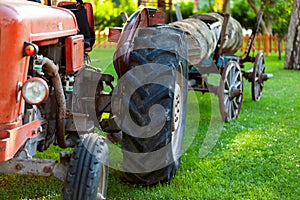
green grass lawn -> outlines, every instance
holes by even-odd
[[[129,184],[123,180],[121,172],[111,169],[109,178],[108,199],[246,199],[299,199],[300,193],[300,145],[299,141],[300,124],[298,120],[300,115],[300,71],[283,70],[283,61],[279,61],[275,55],[266,57],[266,67],[267,73],[272,73],[274,77],[266,82],[262,99],[258,102],[252,102],[251,97],[251,84],[244,79],[244,100],[239,118],[218,127],[221,131],[217,131],[218,140],[209,153],[205,156],[201,157],[200,149],[209,131],[214,128],[210,123],[217,106],[210,106],[218,100],[214,95],[189,92],[189,98],[186,129],[186,143],[191,142],[181,158],[181,165],[175,178],[171,184],[159,185],[152,187],[145,187]],[[0,175],[0,199],[61,199],[60,193],[63,185],[53,178],[32,177],[11,175]],[[111,64],[112,56],[112,50],[102,50],[96,49],[91,56],[95,66],[105,68],[104,73],[110,73],[114,70]],[[53,147],[46,152],[38,155],[40,157],[56,159],[59,148]],[[196,109],[200,109],[199,113],[191,112]],[[200,122],[196,119],[200,117]]]

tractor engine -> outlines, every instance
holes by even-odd
[[[44,151],[53,142],[63,148],[74,146],[80,132],[85,133],[93,130],[95,122],[104,110],[96,109],[101,103],[99,97],[104,94],[103,89],[103,80],[110,85],[113,79],[111,75],[102,75],[100,70],[85,64],[94,41],[93,26],[91,19],[92,11],[90,7],[77,9],[76,4],[68,2],[54,7],[46,6],[34,2],[18,0],[2,0],[0,4],[0,51],[1,69],[0,78],[2,82],[0,86],[0,126],[0,161],[4,161],[16,156],[24,158],[34,156],[37,150]],[[79,18],[83,11],[85,18]]]

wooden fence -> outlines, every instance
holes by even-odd
[[[271,52],[278,53],[278,37],[277,35],[267,34],[258,34],[256,37],[254,42],[252,46],[252,52],[263,50],[265,55],[269,56]],[[250,35],[245,35],[243,38],[243,42],[241,47],[240,50],[243,51],[244,51],[247,46]],[[281,53],[285,51],[286,40],[286,37],[285,37],[280,44]]]
[[[252,47],[252,52],[258,51],[259,50],[263,50],[266,56],[270,55],[271,52],[278,53],[278,37],[277,35],[263,34],[265,35],[259,34],[256,37]],[[96,40],[95,47],[100,48],[112,48],[112,49],[116,48],[116,43],[108,42],[108,32],[104,31],[96,31]],[[250,35],[247,35],[243,37],[243,42],[240,51],[244,51],[247,46],[247,45]],[[284,52],[285,50],[286,38],[284,38],[280,45],[281,47],[281,52]]]
[[[96,31],[96,38],[95,47],[100,48],[114,48],[112,49],[116,48],[117,43],[109,42],[108,39],[108,31]]]

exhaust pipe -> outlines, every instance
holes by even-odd
[[[65,127],[66,107],[66,103],[63,88],[59,74],[59,66],[55,65],[53,61],[46,57],[43,57],[42,64],[43,72],[50,76],[52,81],[55,92],[55,96],[57,103],[58,107],[57,118],[57,142],[60,147],[63,148],[74,146],[72,140],[66,140],[65,137]]]

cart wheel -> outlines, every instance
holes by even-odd
[[[223,71],[221,81],[220,79],[219,93],[218,91],[219,97],[219,102],[220,110],[222,117],[222,119],[226,122],[227,122],[238,117],[242,105],[243,95],[243,80],[242,73],[240,69],[239,64],[235,61],[229,61]]]
[[[91,133],[83,136],[74,149],[71,159],[70,164],[70,168],[66,180],[63,191],[63,199],[72,200],[83,200],[81,199],[90,200],[98,200],[106,199],[107,186],[108,180],[108,148],[105,142],[105,138]]]
[[[255,61],[253,69],[252,84],[252,99],[255,101],[259,101],[262,95],[262,93],[264,85],[264,80],[265,64],[264,55],[262,51],[259,51],[255,59]]]

